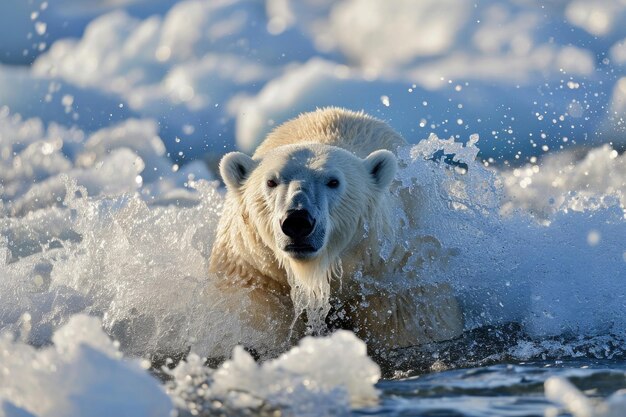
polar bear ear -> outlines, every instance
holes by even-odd
[[[395,155],[391,152],[387,150],[379,150],[371,153],[364,161],[366,169],[370,174],[378,188],[382,190],[389,186],[395,175],[397,168],[397,161]]]
[[[225,155],[221,160],[219,166],[220,174],[228,189],[236,191],[241,187],[252,171],[256,167],[256,162],[249,156],[240,152],[232,152]]]

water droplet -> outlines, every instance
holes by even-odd
[[[35,30],[37,33],[37,34],[41,36],[45,34],[47,29],[47,25],[45,22],[41,22],[39,21],[35,23]]]
[[[601,237],[600,233],[596,230],[592,230],[588,233],[587,238],[587,242],[589,246],[595,246],[599,244]]]

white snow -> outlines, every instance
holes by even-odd
[[[59,39],[69,37],[80,37],[84,29],[92,19],[103,13],[120,8],[125,8],[140,17],[146,17],[152,14],[166,12],[172,5],[175,0],[94,0],[90,1],[60,0],[51,1],[39,0],[25,2],[21,0],[5,0],[0,5],[0,49],[2,53],[0,61],[15,64],[30,63],[52,43]]]
[[[615,63],[622,65],[626,63],[626,39],[623,39],[612,46],[610,50],[611,57]]]
[[[370,79],[366,71],[315,58],[268,82],[257,95],[237,100],[235,109],[237,146],[250,153],[275,124],[293,117],[302,112],[329,105],[337,105],[365,111],[388,120],[401,133],[411,141],[426,136],[433,131],[462,140],[472,133],[481,133],[481,149],[496,159],[514,159],[517,153],[538,153],[537,144],[548,144],[556,147],[568,145],[561,137],[581,138],[591,129],[597,131],[604,119],[598,118],[603,99],[588,94],[598,86],[592,81],[577,89],[569,88],[557,96],[551,97],[549,108],[542,104],[552,89],[563,90],[566,82],[547,76],[543,80],[551,80],[544,91],[539,91],[532,81],[543,73],[542,69],[563,66],[568,62],[575,62],[573,69],[580,68],[580,75],[593,71],[593,64],[587,52],[571,47],[560,50],[548,46],[535,50],[536,57],[485,56],[475,57],[463,52],[411,69],[405,80],[383,78],[375,82]],[[493,82],[499,79],[504,83],[518,83],[514,94]],[[607,135],[620,127],[612,122],[603,127]],[[410,79],[422,80],[408,88]],[[462,79],[470,81],[458,81],[459,71],[463,72]],[[391,105],[387,106],[381,97],[387,97]],[[486,123],[485,116],[488,112],[491,123]],[[533,132],[527,139],[521,140],[529,131]]]
[[[173,172],[173,162],[167,157],[165,147],[158,133],[158,127],[153,120],[128,119],[120,123],[89,134],[74,128],[70,130],[53,123],[45,130],[40,119],[23,120],[17,115],[11,114],[6,106],[0,110],[0,161],[2,185],[0,189],[0,211],[14,215],[23,215],[34,209],[60,205],[65,197],[66,185],[70,179],[92,196],[100,194],[116,195],[137,190],[143,187],[143,197],[152,201],[191,180],[211,179],[212,175],[203,164],[191,164],[178,172]]]
[[[410,62],[419,57],[438,55],[448,51],[454,43],[458,34],[470,16],[471,5],[467,2],[443,1],[432,0],[416,2],[405,0],[394,2],[393,6],[374,0],[349,0],[337,4],[330,12],[326,21],[317,22],[314,34],[318,42],[339,49],[348,59],[374,71],[380,71],[387,67],[393,67]]]

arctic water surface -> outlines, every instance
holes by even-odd
[[[626,168],[624,120],[626,105],[626,7],[622,1],[478,2],[396,0],[391,7],[375,0],[307,1],[100,0],[91,2],[10,1],[0,7],[2,28],[0,83],[0,416],[341,415],[503,416],[626,416],[626,339]],[[361,341],[348,331],[302,339],[296,347],[277,353],[272,335],[249,327],[241,313],[255,306],[246,289],[218,289],[207,265],[225,193],[214,172],[221,154],[236,148],[250,153],[271,127],[298,114],[329,104],[364,110],[387,121],[412,144],[400,150],[399,188],[414,198],[420,221],[402,229],[407,240],[421,241],[414,253],[425,261],[415,275],[426,282],[447,282],[453,287],[464,312],[465,334],[458,340],[392,351],[376,365]]]

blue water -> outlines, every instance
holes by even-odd
[[[616,360],[570,359],[562,360],[527,362],[512,364],[499,364],[488,366],[429,373],[407,378],[382,380],[377,386],[382,393],[380,404],[375,407],[355,411],[354,415],[367,416],[508,417],[543,417],[546,409],[555,405],[544,396],[544,383],[549,377],[558,376],[567,378],[588,396],[602,399],[607,397],[616,390],[626,388],[626,360]],[[561,410],[560,416],[572,416]]]

